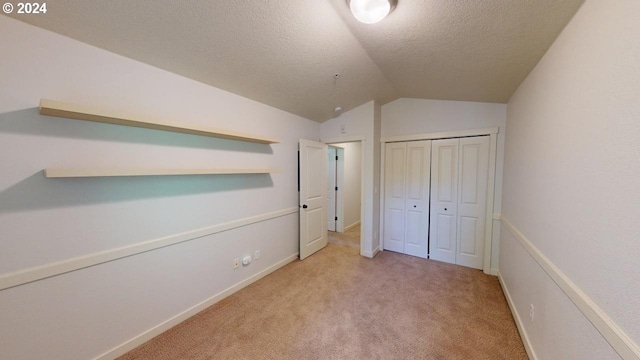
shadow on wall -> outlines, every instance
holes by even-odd
[[[273,187],[273,182],[270,174],[214,175],[149,176],[137,177],[75,178],[48,179],[44,177],[43,171],[41,171],[0,192],[0,213],[7,213],[23,211],[105,203],[174,196],[180,196],[204,193],[225,192],[258,188]]]
[[[156,145],[231,151],[267,154],[273,154],[271,145],[194,135],[177,133],[151,129],[146,129],[63,118],[40,115],[37,108],[21,110],[0,114],[0,133],[9,133],[26,134],[49,137],[88,139],[98,141],[136,143]]]
[[[214,175],[143,176],[139,177],[75,178],[46,179],[42,171],[38,170],[35,174],[14,183],[0,192],[0,213],[9,213],[22,211],[138,200],[143,199],[244,190],[251,189],[273,187],[273,181],[270,174]],[[44,138],[75,139],[92,140],[97,142],[132,143],[211,150],[214,157],[217,150],[266,154],[273,154],[270,145],[161,131],[59,118],[39,115],[37,107],[0,114],[0,134],[22,134],[39,136]]]

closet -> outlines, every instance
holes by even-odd
[[[470,137],[386,143],[385,149],[384,226],[383,243],[384,249],[479,269],[483,269],[489,166],[490,136],[476,136]]]
[[[384,249],[421,257],[427,258],[428,240],[430,167],[431,159],[431,141],[414,141],[410,142],[387,143],[385,153],[385,180],[384,245]]]

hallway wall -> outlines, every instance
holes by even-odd
[[[586,1],[552,46],[509,101],[506,142],[500,259],[500,272],[504,286],[531,351],[539,359],[640,359],[640,264],[638,260],[640,225],[640,185],[640,141],[640,41],[640,1]],[[535,310],[534,320],[529,317],[531,304]]]

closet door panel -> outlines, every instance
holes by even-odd
[[[392,243],[402,243],[404,240],[404,232],[405,230],[403,225],[404,221],[404,215],[402,209],[394,208],[390,208],[389,220],[390,228],[390,239]],[[395,244],[400,246],[401,248],[393,251],[402,251],[402,244]],[[394,250],[390,248],[384,247],[388,250]]]
[[[433,234],[436,235],[431,237],[432,243],[435,247],[431,252],[431,258],[438,260],[455,263],[455,237],[454,235],[456,220],[453,215],[443,214],[437,214],[434,224],[436,228]],[[440,256],[434,256],[434,252]]]
[[[446,262],[455,263],[456,259],[457,211],[458,175],[458,155],[459,139],[454,139],[432,140],[431,188],[430,228],[429,233],[429,254],[432,259]]]
[[[454,139],[455,140],[442,140],[443,144],[439,144],[437,149],[438,153],[435,160],[436,162],[436,180],[438,185],[436,193],[436,197],[441,204],[455,204],[457,188],[457,162],[458,140]]]
[[[406,223],[405,244],[404,253],[415,256],[427,258],[428,254],[429,201],[430,165],[431,141],[416,141],[407,143],[407,171],[406,176],[407,182],[406,215]]]
[[[460,138],[459,157],[459,180],[458,227],[456,264],[482,269],[484,254],[484,242],[487,193],[489,140],[489,136]]]
[[[405,253],[418,256],[418,254],[414,254],[410,253],[410,248],[419,248],[421,244],[421,223],[426,222],[421,219],[422,211],[415,211],[408,209],[406,213],[406,227],[405,240],[406,238],[405,247]],[[427,254],[425,245],[425,252],[422,257],[426,258]],[[426,246],[426,240],[425,243]]]
[[[404,252],[405,232],[405,220],[406,174],[406,143],[387,143],[385,149],[385,203],[384,234],[383,243],[384,249],[399,252]]]
[[[466,255],[475,256],[477,252],[476,248],[476,244],[478,224],[478,219],[473,217],[469,217],[461,216],[459,224],[459,237],[460,241],[459,246],[459,255]]]

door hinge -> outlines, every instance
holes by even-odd
[[[338,156],[336,156],[335,159],[338,160]]]
[[[335,217],[335,221],[339,220],[338,219],[338,217]]]
[[[338,191],[338,187],[336,185],[335,190],[336,191]]]

